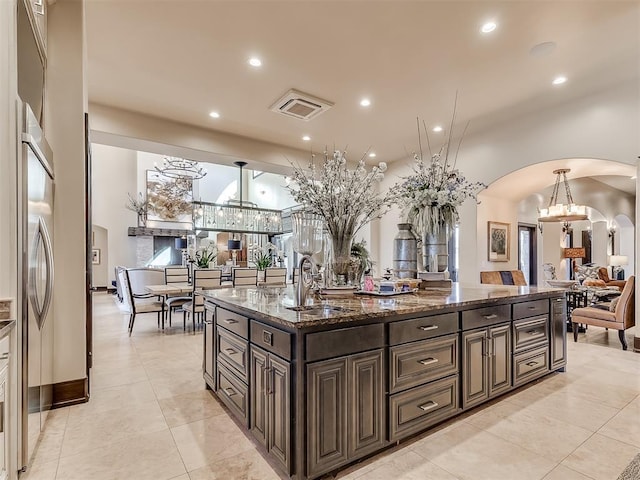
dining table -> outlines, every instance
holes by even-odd
[[[190,293],[193,291],[193,285],[186,282],[176,282],[178,283],[150,285],[144,286],[147,292],[155,296],[161,297],[164,304],[169,296]],[[163,314],[162,323],[162,331],[165,327],[165,320]]]

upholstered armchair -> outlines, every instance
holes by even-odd
[[[631,276],[627,281],[617,302],[612,301],[613,309],[606,310],[601,308],[591,307],[577,308],[572,311],[571,316],[571,320],[573,324],[574,341],[577,341],[578,335],[578,324],[583,324],[590,325],[618,330],[620,340],[623,350],[627,350],[627,343],[625,337],[624,331],[629,328],[635,325],[635,277]]]
[[[621,290],[625,288],[626,282],[625,280],[612,280],[609,276],[607,267],[600,267],[598,270],[598,275],[599,279],[605,282],[606,286],[618,286]]]

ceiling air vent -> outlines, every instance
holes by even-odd
[[[292,89],[273,104],[270,108],[271,111],[303,120],[308,121],[332,107],[333,103],[327,101],[311,95]]]

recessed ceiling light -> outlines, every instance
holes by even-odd
[[[311,139],[311,137],[307,135],[304,135],[302,138],[303,141],[310,141]]]
[[[260,59],[256,57],[253,57],[248,60],[248,62],[249,64],[254,67],[259,67],[263,64],[262,63]]]
[[[209,116],[213,118],[219,118],[220,116],[221,115],[217,112],[215,111],[211,111],[213,112],[210,112]]]
[[[376,157],[376,153],[372,152],[367,155],[371,158],[375,158]]]
[[[370,99],[366,98],[364,98],[360,101],[360,105],[364,107],[367,107],[371,105],[371,103]]]
[[[433,127],[432,131],[438,133],[443,131],[443,127],[438,125]]]
[[[487,34],[485,33],[490,33],[494,31],[497,27],[496,23],[492,21],[491,21],[484,23],[481,28],[481,32]]]
[[[554,79],[552,82],[553,85],[559,85],[563,84],[567,81],[567,77],[563,76],[559,76],[555,78]]]

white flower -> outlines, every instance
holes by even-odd
[[[387,170],[387,166],[386,162],[380,162],[378,165],[378,167],[381,172],[385,172]]]

